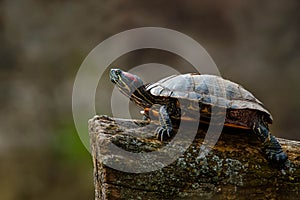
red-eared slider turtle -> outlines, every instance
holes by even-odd
[[[287,155],[282,149],[279,143],[274,136],[270,134],[268,125],[272,123],[272,116],[264,107],[262,103],[258,100],[248,91],[241,86],[228,80],[226,80],[218,76],[211,75],[187,74],[170,76],[152,84],[144,84],[142,80],[137,76],[123,71],[119,69],[112,69],[110,72],[110,79],[119,89],[126,96],[132,101],[144,109],[144,120],[150,120],[149,115],[149,109],[154,105],[160,105],[158,115],[161,126],[157,128],[156,133],[158,139],[163,140],[172,137],[174,133],[172,123],[174,124],[176,120],[184,118],[193,119],[193,115],[189,111],[195,110],[200,111],[201,121],[206,118],[209,119],[212,106],[221,107],[226,107],[225,126],[248,129],[250,129],[259,139],[263,143],[265,155],[270,162],[277,165],[283,164],[288,159]],[[220,83],[224,90],[224,96],[216,83]],[[182,108],[187,111],[181,112]]]

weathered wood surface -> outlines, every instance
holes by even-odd
[[[130,173],[114,169],[115,164],[118,164],[135,167],[135,163],[129,163],[130,159],[126,158],[123,154],[117,155],[115,151],[111,151],[107,145],[112,143],[116,145],[120,148],[133,153],[146,153],[156,151],[167,145],[167,142],[162,143],[154,138],[153,133],[158,123],[154,122],[144,127],[139,127],[131,120],[114,119],[103,116],[96,116],[89,121],[89,129],[94,167],[95,199],[99,200],[110,199],[173,199],[299,199],[300,179],[300,142],[283,139],[279,140],[284,149],[288,154],[290,161],[286,163],[285,169],[280,170],[273,167],[268,163],[261,153],[261,146],[251,134],[234,130],[223,133],[219,139],[217,144],[209,154],[203,157],[199,157],[199,148],[202,144],[205,133],[204,129],[199,129],[196,137],[185,153],[169,165],[161,169],[155,171],[144,173]],[[173,156],[171,151],[169,156]],[[158,160],[153,162],[160,162],[159,158]],[[108,163],[104,166],[103,162]],[[181,145],[174,143],[173,145]]]

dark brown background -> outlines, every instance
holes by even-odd
[[[74,128],[71,109],[71,98],[73,82],[77,71],[85,56],[99,43],[110,36],[128,29],[146,26],[155,26],[173,29],[188,35],[203,45],[213,58],[223,76],[241,84],[255,94],[267,107],[273,115],[274,123],[272,130],[276,136],[299,140],[300,89],[299,46],[300,37],[299,14],[300,4],[298,0],[278,1],[271,0],[263,1],[239,1],[235,0],[219,1],[176,1],[172,0],[158,1],[135,1],[107,0],[67,1],[59,0],[51,1],[23,0],[7,1],[0,0],[0,43],[0,104],[1,108],[0,125],[0,199],[93,199],[92,165],[90,156],[81,143]],[[128,69],[132,66],[149,62],[164,63],[182,70],[188,65],[173,55],[159,51],[144,51],[126,55],[116,61]],[[111,113],[107,106],[97,104],[98,113]],[[99,84],[110,92],[113,86],[106,80],[102,80]]]

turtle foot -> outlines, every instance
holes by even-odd
[[[282,150],[278,152],[274,152],[274,149],[273,151],[271,150],[266,150],[266,155],[267,155],[270,162],[276,167],[284,167],[285,162],[289,159],[288,158],[287,154],[283,151]]]
[[[161,141],[164,141],[172,137],[172,132],[173,132],[171,128],[163,127],[158,127],[155,132],[156,137]]]

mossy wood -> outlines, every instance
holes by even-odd
[[[209,154],[203,157],[199,157],[199,150],[206,132],[204,127],[200,128],[195,138],[184,154],[171,164],[161,169],[155,171],[144,173],[129,173],[117,170],[107,166],[102,163],[103,159],[106,163],[129,162],[129,159],[120,155],[109,154],[109,150],[106,151],[106,144],[112,143],[125,150],[136,153],[155,151],[165,146],[168,142],[160,142],[152,135],[158,124],[153,121],[150,125],[143,127],[139,127],[131,120],[110,118],[103,116],[96,116],[89,121],[89,129],[94,168],[95,200],[119,199],[211,199],[299,199],[300,181],[300,142],[277,138],[289,157],[289,160],[286,165],[285,169],[277,169],[268,163],[261,152],[261,144],[247,130],[229,129],[223,132],[216,145]],[[187,136],[189,131],[193,131],[187,129]]]

